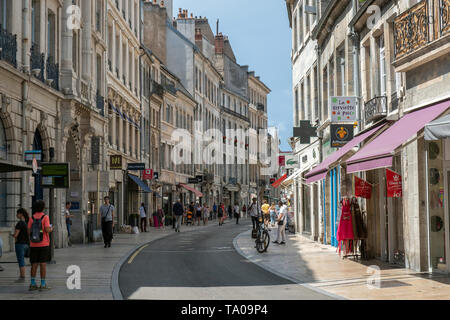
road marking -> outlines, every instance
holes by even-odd
[[[128,262],[128,264],[131,264],[137,255],[145,248],[150,244],[148,244],[143,246],[135,252],[130,258]]]

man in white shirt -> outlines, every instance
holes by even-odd
[[[143,203],[141,203],[141,207],[139,208],[140,220],[141,220],[140,222],[141,232],[147,232],[147,217],[146,213],[145,204]]]
[[[286,236],[285,231],[287,220],[287,208],[286,201],[282,199],[279,203],[280,208],[278,218],[277,217],[278,228],[277,239],[272,243],[283,245],[287,244],[286,243]],[[281,237],[281,242],[279,242],[279,241]]]

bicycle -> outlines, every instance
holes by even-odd
[[[262,217],[259,217],[258,221],[257,230],[257,236],[255,242],[255,247],[259,253],[263,253],[266,252],[269,246],[270,242],[270,235],[268,230],[264,222]]]

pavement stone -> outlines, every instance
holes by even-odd
[[[239,235],[234,242],[235,248],[246,258],[258,265],[279,275],[303,285],[328,293],[333,296],[345,299],[372,300],[450,300],[450,277],[446,275],[423,273],[418,273],[408,269],[376,260],[360,261],[340,257],[335,248],[315,242],[300,235],[287,235],[287,245],[281,246],[271,243],[267,253],[259,254],[254,247],[254,240],[250,238],[252,234],[248,231]],[[372,281],[373,273],[369,272],[368,266],[376,266],[380,268],[378,277],[379,283]],[[276,230],[271,230],[271,237],[275,235]],[[369,287],[368,283],[375,285]]]
[[[115,234],[111,248],[104,248],[102,243],[97,243],[81,245],[74,245],[68,248],[55,249],[55,258],[56,264],[47,264],[47,283],[52,289],[46,292],[33,291],[29,293],[28,288],[30,281],[30,269],[28,261],[25,283],[15,283],[19,276],[19,271],[15,253],[5,253],[0,260],[0,265],[5,269],[0,274],[0,300],[113,300],[112,285],[112,275],[116,264],[134,250],[144,244],[167,236],[175,233],[171,226],[164,229],[157,229],[153,228],[148,232],[137,235],[131,234]],[[81,290],[68,290],[67,285],[68,276],[67,268],[72,265],[80,266],[81,273]],[[182,226],[182,232],[198,232],[205,228],[215,225],[215,220],[207,226]],[[40,284],[39,270],[36,281]]]

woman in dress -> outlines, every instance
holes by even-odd
[[[207,225],[208,223],[209,213],[209,209],[207,205],[205,203],[202,210],[203,217],[203,221],[204,225]]]

